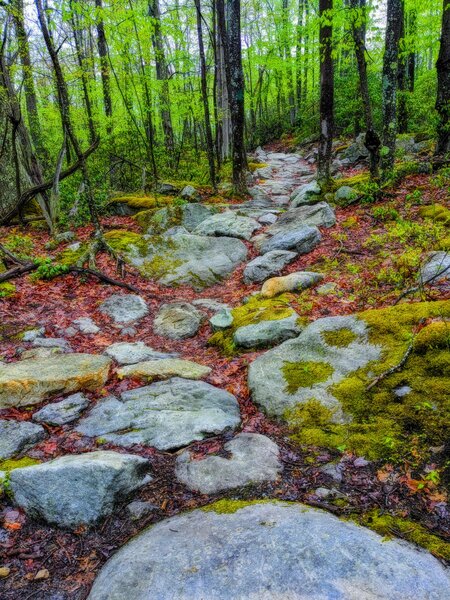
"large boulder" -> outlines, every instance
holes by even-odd
[[[156,211],[144,211],[136,215],[136,219],[141,226],[145,229],[148,234],[159,234],[175,226],[182,226],[189,232],[193,231],[200,223],[211,216],[212,212],[211,208],[202,204],[189,203],[179,206],[175,205],[164,207]]]
[[[262,321],[258,323],[238,327],[233,334],[233,340],[236,346],[247,349],[256,348],[265,348],[273,346],[291,338],[298,336],[301,331],[301,328],[298,323],[299,319],[298,314],[294,313],[292,315],[283,319]]]
[[[144,277],[154,279],[167,286],[191,285],[195,290],[201,290],[222,280],[234,270],[247,257],[247,248],[241,240],[229,237],[213,237],[188,234],[181,232],[168,236],[140,236],[136,234],[130,236],[128,232],[117,231],[112,235],[106,236],[109,242],[114,246],[122,249],[125,259],[139,270]]]
[[[260,228],[259,223],[252,218],[238,215],[235,211],[227,211],[225,212],[213,215],[203,221],[195,228],[194,233],[199,235],[222,236],[234,237],[249,240],[255,230]]]
[[[157,335],[177,340],[192,337],[197,333],[204,315],[191,304],[186,302],[177,302],[162,305],[155,317],[154,322],[154,330]]]
[[[16,503],[32,516],[41,518],[60,527],[75,528],[81,525],[91,525],[97,522],[100,518],[111,514],[116,503],[136,489],[152,479],[149,475],[150,463],[142,457],[110,451],[96,451],[79,455],[67,455],[45,463],[12,470],[10,477],[10,486]]]
[[[336,222],[336,218],[333,210],[327,202],[320,202],[313,205],[308,205],[290,209],[283,214],[275,224],[268,229],[268,233],[272,235],[276,233],[297,227],[299,224],[311,226],[324,227],[328,228],[334,226]]]
[[[321,188],[316,180],[303,184],[294,190],[291,195],[291,202],[293,207],[317,203],[319,200],[321,192]]]
[[[450,281],[450,252],[441,251],[439,252],[433,252],[429,254],[425,263],[421,269],[419,278],[422,285],[435,285],[439,283]]]
[[[145,387],[135,389],[121,394],[121,399],[110,397],[99,402],[92,410],[88,416],[81,420],[76,429],[80,433],[93,437],[99,436],[120,446],[130,446],[134,444],[143,444],[156,447],[161,450],[167,450],[184,446],[194,441],[203,439],[209,435],[221,433],[223,430],[236,428],[240,422],[240,416],[238,404],[234,396],[227,392],[204,382],[189,380],[175,377],[166,381],[157,382]]]
[[[299,254],[306,254],[312,251],[320,242],[322,238],[320,232],[317,227],[311,227],[307,225],[302,225],[298,225],[277,231],[272,234],[266,235],[262,242],[260,249],[263,255],[274,250],[289,250],[294,251]]]
[[[281,272],[283,268],[293,260],[297,255],[297,253],[285,250],[274,250],[257,257],[248,263],[244,270],[243,275],[245,283],[261,282],[268,278]]]
[[[189,450],[182,452],[176,460],[176,477],[189,488],[205,494],[213,494],[226,489],[231,489],[257,483],[276,480],[282,470],[277,444],[264,435],[251,433],[241,433],[224,445],[224,450],[231,455],[227,458],[219,456],[209,456],[201,460],[194,460]]]
[[[29,448],[46,437],[44,427],[25,421],[0,420],[0,460],[8,459],[20,452]]]
[[[133,294],[114,294],[102,302],[99,308],[100,312],[109,316],[115,323],[122,324],[126,324],[143,318],[148,312],[148,308],[146,302],[141,296]]]
[[[241,501],[219,501],[216,505],[170,518],[150,527],[119,550],[103,567],[92,588],[87,600],[140,600],[154,598],[160,600],[248,600],[376,600],[407,600],[443,600],[450,595],[450,578],[448,570],[435,558],[402,541],[388,540],[369,530],[320,510],[301,504],[274,502],[246,504]]]
[[[73,353],[74,354],[57,354],[47,358],[39,359],[32,359],[0,365],[0,408],[24,406],[36,404],[53,395],[88,390],[93,391],[102,387],[107,382],[111,360],[105,356]]]

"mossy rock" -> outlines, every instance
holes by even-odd
[[[394,307],[367,311],[354,316],[321,319],[308,326],[297,338],[286,342],[255,360],[249,368],[249,385],[254,400],[271,414],[285,419],[291,427],[291,436],[302,444],[344,449],[369,458],[396,461],[412,460],[414,456],[431,456],[431,448],[447,444],[450,432],[450,301],[400,304]],[[396,370],[409,350],[406,363]],[[271,373],[269,380],[264,374]]]
[[[437,204],[430,205],[424,206],[419,209],[419,215],[424,218],[428,218],[436,222],[444,223],[446,225],[450,225],[450,210],[446,207],[442,205]]]
[[[109,201],[107,206],[112,212],[116,212],[119,214],[132,215],[138,213],[136,212],[152,209],[156,209],[173,204],[174,200],[173,196],[156,193],[149,195],[141,195],[137,194],[131,195],[123,195],[114,197]]]

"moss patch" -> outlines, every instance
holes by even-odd
[[[110,244],[112,248],[118,252],[126,252],[130,250],[131,246],[138,249],[141,254],[144,255],[147,249],[147,241],[139,234],[125,230],[112,230],[105,233],[104,236],[105,240]]]
[[[439,559],[450,561],[450,543],[431,533],[424,527],[410,520],[403,518],[381,513],[380,511],[372,511],[357,519],[358,523],[373,530],[382,535],[387,537],[398,536],[423,548]]]
[[[343,328],[338,330],[332,331],[325,331],[321,333],[322,337],[326,343],[330,346],[343,348],[348,347],[351,343],[357,339],[357,335],[351,330],[347,328]]]
[[[10,297],[14,295],[16,291],[16,287],[13,283],[6,281],[7,282],[0,283],[0,298]]]
[[[269,503],[273,503],[277,501],[273,500],[263,499],[249,500],[222,499],[214,503],[204,506],[200,509],[206,512],[214,512],[218,514],[234,514],[239,510],[247,506],[258,504]]]
[[[310,361],[308,362],[285,362],[283,366],[283,374],[287,384],[286,389],[287,393],[292,394],[296,393],[299,388],[304,388],[313,386],[314,384],[324,382],[332,375],[334,370],[332,366],[324,362],[316,362]]]
[[[238,352],[234,344],[233,339],[234,332],[240,327],[255,324],[263,321],[280,320],[291,316],[295,313],[289,304],[292,295],[285,294],[273,299],[264,299],[259,296],[253,296],[247,303],[232,310],[233,322],[231,326],[224,330],[214,333],[209,339],[208,343],[218,347],[227,356],[234,356]]]
[[[419,215],[424,218],[429,218],[433,220],[433,221],[437,221],[445,224],[450,226],[450,210],[446,207],[442,205],[438,204],[432,204],[434,205],[424,206],[419,209]]]
[[[128,195],[116,197],[109,201],[109,205],[120,204],[125,204],[133,209],[140,210],[155,209],[172,204],[174,199],[173,196],[169,196],[156,193],[148,196],[142,195]]]
[[[5,460],[0,462],[0,471],[5,471],[3,472],[9,473],[14,469],[26,467],[35,465],[40,464],[41,461],[26,456],[19,459],[12,460],[14,459]]]

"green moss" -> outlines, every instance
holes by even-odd
[[[414,341],[415,348],[417,351],[426,350],[429,348],[450,348],[450,322],[441,320],[442,321],[434,321],[419,331]]]
[[[292,394],[296,393],[299,388],[307,388],[313,386],[314,384],[324,382],[332,375],[334,370],[332,366],[324,362],[316,362],[310,361],[308,362],[285,362],[282,369],[284,377],[287,383],[286,390],[287,393]]]
[[[258,169],[267,167],[269,165],[266,163],[261,163],[249,162],[248,165],[249,170],[252,172],[256,171]]]
[[[347,347],[354,341],[357,339],[357,335],[351,330],[346,328],[343,328],[338,330],[332,331],[325,331],[321,334],[323,339],[329,346],[340,347],[340,348]]]
[[[3,472],[9,473],[14,469],[26,467],[35,465],[40,464],[41,461],[26,456],[19,459],[12,459],[0,461],[0,471],[5,471]]]
[[[439,559],[450,561],[450,543],[431,533],[424,527],[410,520],[406,519],[402,516],[398,517],[386,514],[383,514],[379,511],[373,511],[357,518],[358,523],[375,531],[379,534],[387,537],[398,536],[423,548]]]
[[[231,356],[236,355],[237,351],[233,341],[234,332],[240,327],[258,323],[262,321],[279,320],[289,317],[294,313],[293,309],[288,305],[292,297],[288,294],[284,294],[276,298],[266,299],[256,296],[251,297],[247,303],[232,310],[233,322],[229,328],[215,333],[209,338],[208,343],[221,349],[222,353],[227,356]]]
[[[370,181],[370,175],[368,172],[364,172],[350,177],[337,179],[333,181],[333,191],[338,191],[336,190],[343,186],[348,186],[354,188],[358,190],[358,186],[366,184]]]
[[[109,205],[118,204],[127,204],[130,208],[138,210],[143,210],[160,208],[173,203],[173,196],[168,196],[156,193],[149,196],[141,195],[143,196],[138,195],[120,196],[114,198],[109,201]]]
[[[16,287],[13,283],[6,281],[7,282],[0,283],[0,298],[10,297],[14,295],[16,291]]]
[[[218,514],[233,514],[244,507],[253,505],[258,504],[264,504],[273,503],[276,501],[274,500],[265,499],[247,500],[222,499],[206,506],[201,507],[201,510],[208,512],[214,512]]]
[[[438,204],[432,204],[434,205],[424,206],[419,209],[419,215],[424,218],[429,218],[435,221],[441,222],[447,225],[450,225],[450,210],[446,207],[442,205]]]
[[[69,266],[70,265],[75,265],[87,251],[87,244],[81,244],[77,250],[67,248],[57,256],[57,259],[60,264]]]
[[[174,273],[177,267],[184,263],[180,260],[172,259],[168,259],[167,255],[159,256],[161,255],[156,255],[149,260],[145,261],[144,265],[140,269],[141,273],[145,274],[146,277],[153,279],[158,279],[165,275],[169,274]]]
[[[127,252],[131,246],[138,249],[141,254],[144,255],[147,249],[147,241],[139,234],[125,230],[112,230],[105,233],[104,237],[108,244],[110,244],[112,248],[118,252]]]

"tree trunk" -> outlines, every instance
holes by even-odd
[[[110,137],[112,130],[112,121],[113,111],[111,91],[110,75],[108,57],[108,50],[103,19],[101,14],[102,8],[102,0],[95,0],[95,5],[97,9],[97,19],[96,23],[97,35],[97,46],[100,59],[101,77],[102,82],[103,102],[104,111],[106,118],[106,132],[108,137]]]
[[[388,178],[394,167],[397,126],[397,91],[399,52],[399,43],[402,31],[403,13],[403,0],[388,0],[387,7],[387,20],[385,44],[385,50],[383,62],[382,83],[383,109],[383,138],[382,159],[383,179]]]
[[[216,181],[215,162],[213,140],[211,128],[209,105],[207,85],[206,60],[203,40],[202,25],[202,18],[200,0],[194,0],[195,2],[197,19],[197,28],[199,51],[201,74],[201,88],[204,112],[205,132],[208,159],[211,185],[216,189]]]
[[[439,115],[439,123],[437,129],[437,138],[436,155],[442,155],[447,154],[450,150],[450,5],[448,0],[443,0],[443,5],[442,24],[439,56],[436,64],[438,85],[437,88],[436,109]]]
[[[319,36],[320,50],[320,135],[317,178],[321,184],[327,184],[330,179],[330,173],[333,135],[334,121],[334,80],[332,50],[332,22],[333,0],[319,0],[320,30]]]

